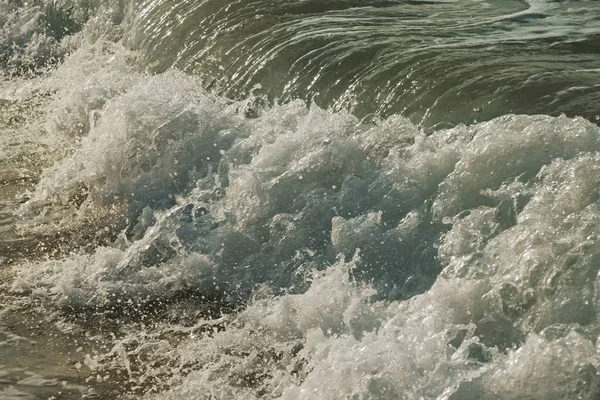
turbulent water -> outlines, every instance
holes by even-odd
[[[600,399],[600,3],[593,0],[196,0],[0,0],[0,355],[0,398],[293,399]]]

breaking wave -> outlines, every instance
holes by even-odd
[[[4,288],[59,319],[84,327],[90,317],[109,322],[112,338],[105,352],[86,356],[84,365],[99,377],[124,380],[132,393],[150,398],[489,399],[593,399],[600,396],[598,340],[598,270],[600,266],[600,128],[594,123],[600,97],[589,77],[597,75],[598,7],[591,2],[574,2],[571,10],[556,2],[508,2],[502,7],[473,1],[474,17],[465,20],[461,2],[286,2],[198,3],[165,1],[95,5],[88,2],[24,6],[10,1],[1,2],[0,65],[11,71],[2,82],[3,114],[23,117],[1,127],[1,154],[14,154],[15,137],[28,142],[18,149],[39,158],[41,173],[11,217],[16,233],[37,238],[37,252],[14,262],[14,276]],[[35,162],[7,155],[7,164],[35,169]],[[580,68],[567,79],[557,79],[552,70],[566,71],[576,63]],[[550,66],[544,53],[548,41],[560,60]],[[525,94],[515,103],[506,103],[518,90]],[[518,62],[534,45],[538,49],[529,59]],[[505,61],[509,47],[514,61]],[[540,19],[551,28],[540,30]],[[572,22],[586,12],[589,18]]]

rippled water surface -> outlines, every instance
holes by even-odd
[[[600,280],[600,3],[590,0],[322,1],[188,0],[32,1],[0,0],[0,398],[297,399],[596,399],[600,397]]]
[[[496,1],[306,1],[296,2],[244,1],[225,4],[219,1],[191,2],[154,1],[140,4],[132,41],[143,52],[145,60],[158,72],[173,66],[205,77],[208,84],[231,96],[243,96],[258,85],[272,102],[283,103],[295,98],[310,99],[322,107],[351,111],[361,117],[373,113],[383,116],[399,113],[410,118],[413,123],[428,127],[438,124],[471,123],[509,113],[596,116],[598,109],[598,56],[599,30],[598,5],[592,1]]]

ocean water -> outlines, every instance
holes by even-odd
[[[433,399],[441,400],[600,399],[600,3],[593,0],[196,0],[0,0],[0,398],[287,399]]]

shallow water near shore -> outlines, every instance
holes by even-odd
[[[595,399],[600,396],[599,307],[598,270],[600,266],[600,6],[593,1],[276,1],[198,2],[169,0],[32,2],[0,1],[0,398],[295,399]]]

